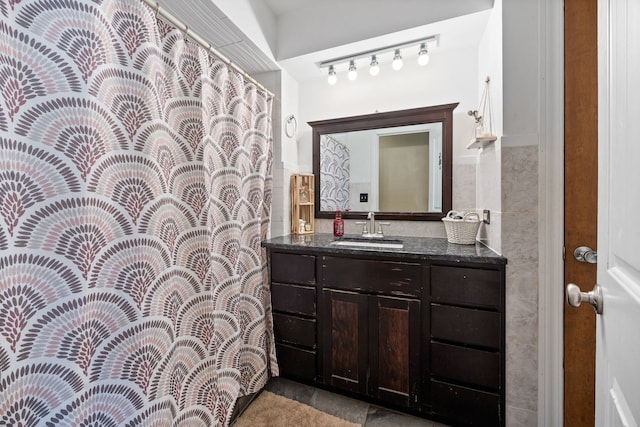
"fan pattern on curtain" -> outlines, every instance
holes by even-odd
[[[271,98],[169,25],[156,19],[153,11],[138,0],[0,0],[0,425],[199,426],[227,425],[236,397],[262,388],[270,370],[276,371],[265,255],[260,245],[268,232],[271,201]]]
[[[321,135],[320,140],[320,154],[321,210],[326,211],[345,210],[349,207],[350,195],[350,150],[346,145],[329,135]]]

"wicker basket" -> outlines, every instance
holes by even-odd
[[[442,220],[445,226],[448,242],[458,244],[475,244],[476,238],[480,223],[480,218],[478,214],[474,212],[462,213],[464,212],[449,211],[446,217],[442,218]]]

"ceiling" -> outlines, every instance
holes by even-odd
[[[161,6],[249,74],[253,75],[284,68],[295,80],[302,81],[322,75],[316,63],[365,51],[435,35],[439,36],[438,50],[456,49],[477,44],[484,31],[494,0],[229,0],[159,0]]]

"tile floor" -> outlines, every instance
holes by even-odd
[[[358,423],[366,427],[447,427],[446,425],[425,419],[397,412],[358,400],[278,377],[274,377],[270,380],[265,389],[288,398],[296,400],[320,410],[351,422]]]

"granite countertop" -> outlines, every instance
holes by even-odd
[[[398,240],[403,241],[403,247],[399,249],[387,248],[356,247],[332,245],[334,241],[342,239],[357,239],[362,240],[359,235],[346,235],[341,238],[337,238],[327,233],[316,233],[307,235],[289,235],[273,238],[263,242],[262,246],[273,249],[281,249],[290,250],[303,249],[317,253],[334,254],[347,254],[352,255],[376,253],[388,257],[424,259],[459,262],[479,262],[497,264],[506,264],[507,259],[477,241],[474,245],[464,245],[448,243],[447,238],[392,236],[386,236],[380,241]],[[371,241],[379,241],[375,238]]]

